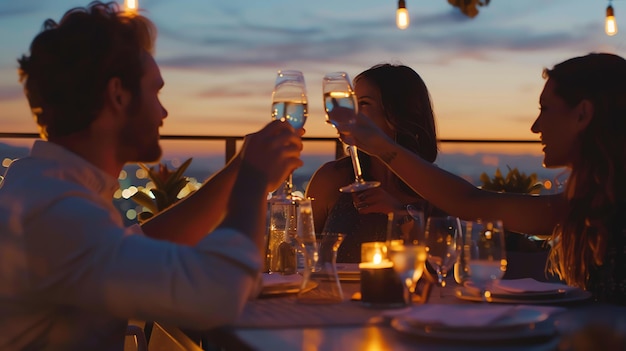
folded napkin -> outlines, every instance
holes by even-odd
[[[400,315],[401,318],[422,324],[437,324],[452,327],[480,327],[487,326],[509,314],[514,312],[516,306],[506,305],[455,305],[433,304],[426,304],[413,307],[407,312]]]
[[[548,306],[503,305],[480,304],[478,305],[458,305],[436,304],[423,304],[425,305],[412,306],[408,311],[392,316],[423,324],[427,324],[440,325],[450,327],[484,327],[497,325],[498,321],[501,321],[508,317],[512,318],[532,312],[533,316],[545,314],[545,318],[552,314],[566,310],[564,308]]]
[[[271,274],[267,273],[262,273],[262,286],[265,287],[281,285],[293,285],[297,286],[297,285],[301,284],[303,277],[298,274],[284,275],[275,273]]]
[[[560,290],[570,291],[577,288],[563,284],[557,283],[541,282],[531,278],[523,278],[521,279],[499,280],[494,283],[495,291],[494,292],[523,293],[536,292],[536,293],[547,292],[552,292]]]

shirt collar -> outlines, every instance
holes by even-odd
[[[59,175],[65,179],[69,179],[99,194],[107,200],[111,200],[114,193],[119,187],[118,180],[103,171],[78,155],[63,147],[54,143],[42,140],[36,140],[30,152],[31,157],[53,161],[57,164]]]

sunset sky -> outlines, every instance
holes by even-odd
[[[241,135],[255,131],[270,120],[270,98],[276,71],[280,69],[297,69],[304,72],[308,91],[310,116],[306,126],[308,136],[335,136],[335,130],[325,123],[322,110],[321,79],[326,72],[344,70],[353,76],[375,64],[384,62],[401,63],[412,67],[421,75],[430,89],[441,138],[538,139],[529,129],[538,112],[538,97],[544,84],[541,73],[543,67],[549,67],[570,57],[601,51],[623,55],[626,50],[626,1],[614,1],[613,5],[618,23],[624,31],[611,38],[604,33],[604,15],[608,2],[596,0],[493,0],[473,19],[467,18],[445,0],[406,0],[411,22],[407,30],[398,30],[395,25],[396,0],[238,0],[139,0],[139,5],[159,28],[156,56],[166,83],[160,98],[169,112],[162,134],[206,134]],[[87,5],[88,1],[62,0],[0,0],[0,130],[4,132],[36,132],[16,74],[16,58],[28,51],[28,46],[46,18],[59,19],[68,8]]]

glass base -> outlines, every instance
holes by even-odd
[[[364,181],[362,182],[355,182],[349,185],[339,188],[340,192],[345,193],[353,193],[362,191],[380,186],[381,183],[377,181]]]

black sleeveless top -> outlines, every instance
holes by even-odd
[[[387,215],[382,213],[359,214],[355,207],[354,207],[351,194],[341,194],[339,198],[328,215],[323,231],[328,232],[334,232],[347,234],[345,238],[338,250],[337,258],[337,262],[350,263],[356,263],[360,262],[360,251],[361,243],[375,241],[385,241],[387,237]],[[424,200],[420,200],[411,204],[416,207],[416,209],[424,211],[425,220],[430,215],[443,215],[443,212],[432,207],[429,203]]]

